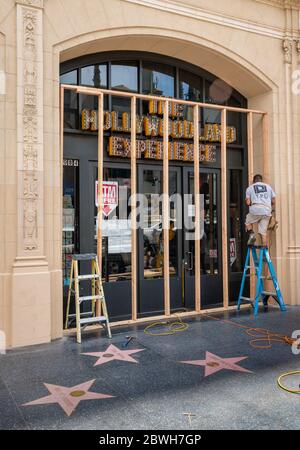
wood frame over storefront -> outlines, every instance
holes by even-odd
[[[98,97],[98,183],[101,188],[103,180],[103,155],[104,151],[103,130],[104,95],[130,98],[131,102],[131,150],[130,154],[131,162],[132,230],[136,230],[136,216],[134,212],[136,205],[137,182],[136,145],[136,106],[137,100],[150,100],[164,102],[163,125],[163,192],[164,196],[163,207],[164,275],[164,315],[145,318],[137,318],[137,287],[138,283],[137,244],[137,233],[133,231],[131,237],[132,259],[132,275],[131,284],[132,290],[131,305],[131,320],[113,322],[112,326],[131,324],[170,317],[170,284],[169,261],[169,232],[168,228],[169,206],[168,198],[169,182],[169,163],[168,150],[169,138],[168,134],[169,124],[169,103],[188,106],[193,108],[194,137],[194,193],[196,199],[199,192],[200,178],[200,164],[198,147],[199,143],[199,108],[209,108],[221,111],[221,173],[222,233],[222,268],[223,290],[223,307],[214,309],[214,311],[223,311],[233,308],[229,306],[228,283],[227,197],[227,111],[247,114],[248,146],[248,178],[251,183],[253,176],[253,159],[254,155],[253,140],[253,115],[260,115],[262,119],[263,171],[265,179],[269,181],[269,139],[268,114],[264,111],[205,103],[119,91],[62,84],[60,90],[60,135],[61,159],[63,159],[64,139],[64,93],[68,90],[76,93],[94,96]],[[201,308],[200,245],[200,205],[195,201],[195,310],[176,314],[182,317],[195,315],[207,312],[207,310]],[[98,206],[97,249],[100,271],[102,262],[101,205],[102,189],[100,188]]]

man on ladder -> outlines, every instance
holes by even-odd
[[[245,221],[246,229],[249,233],[248,247],[238,300],[238,311],[243,301],[250,303],[254,309],[254,315],[257,316],[259,305],[260,298],[267,309],[269,297],[273,297],[280,306],[281,311],[285,311],[286,309],[277,278],[275,270],[269,252],[267,242],[267,234],[270,221],[275,203],[275,194],[272,188],[268,184],[264,183],[261,175],[254,175],[253,184],[248,187],[246,191],[246,205],[250,207]],[[256,279],[255,296],[254,298],[243,296],[246,278],[252,276],[248,271],[254,269],[254,275]],[[261,237],[261,244],[256,246],[256,236],[253,229],[254,224],[258,224],[258,233]],[[265,286],[265,280],[269,280],[273,282],[274,291],[266,291]],[[266,262],[270,277],[263,275],[263,268]],[[253,266],[250,265],[250,256],[252,254]]]
[[[256,241],[256,236],[253,229],[253,224],[258,224],[258,232],[261,236],[261,242],[262,246],[267,246],[267,232],[271,216],[275,206],[275,194],[271,186],[263,182],[263,178],[259,173],[253,177],[253,184],[248,187],[246,191],[246,197],[245,201],[247,206],[249,206],[249,212],[247,215],[245,225],[246,225],[246,229],[249,233],[248,245],[253,245]]]

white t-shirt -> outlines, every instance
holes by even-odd
[[[254,215],[262,215],[271,216],[272,212],[272,199],[275,198],[275,194],[271,186],[265,183],[259,182],[251,185],[247,188],[246,193],[246,198],[251,200],[251,205],[249,209],[249,212]]]

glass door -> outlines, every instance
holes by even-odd
[[[141,193],[139,207],[140,212],[139,245],[139,293],[138,312],[140,316],[162,314],[164,314],[164,274],[163,270],[164,258],[164,253],[162,219],[163,170],[161,166],[149,165],[148,164],[139,166],[139,193]],[[170,285],[170,302],[171,310],[173,311],[182,307],[181,268],[181,246],[182,234],[179,202],[181,190],[180,169],[176,168],[170,168],[169,175],[170,216],[169,247]]]
[[[218,170],[210,169],[200,170],[200,215],[201,219],[200,234],[201,238],[200,251],[201,281],[201,309],[222,304],[221,252],[220,189],[220,174]],[[184,191],[187,195],[185,197],[185,216],[183,269],[184,277],[184,304],[187,309],[195,309],[195,254],[194,225],[194,172],[192,168],[184,168]]]
[[[103,200],[104,204],[103,208],[102,225],[102,281],[105,294],[109,317],[113,320],[122,320],[131,319],[131,233],[129,200],[131,193],[130,167],[126,164],[110,164],[104,166],[103,177]],[[89,247],[92,252],[97,253],[97,230],[98,222],[97,218],[98,206],[98,167],[96,162],[90,162],[91,175],[89,178],[89,189],[90,193],[89,200],[89,216],[84,219],[87,222],[92,220],[92,233],[90,233],[91,242]]]

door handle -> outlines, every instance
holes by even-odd
[[[184,265],[186,270],[191,271],[194,269],[194,265],[193,254],[192,252],[186,252],[185,255]]]

